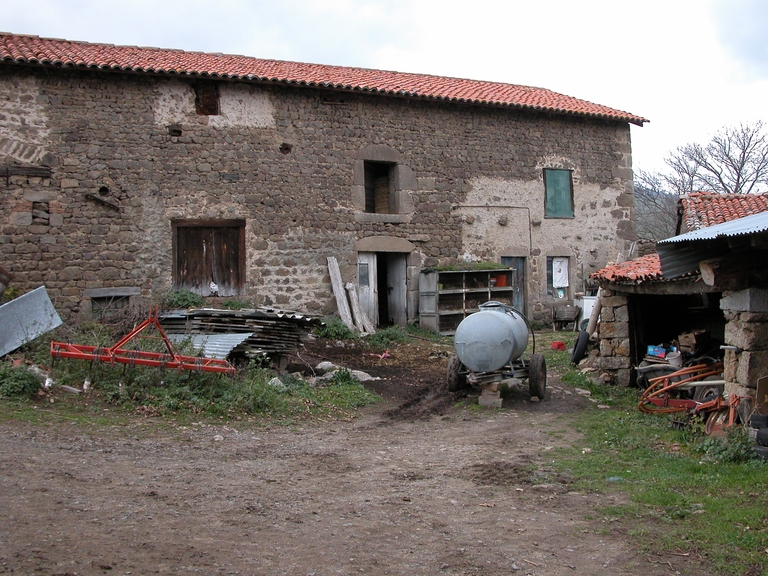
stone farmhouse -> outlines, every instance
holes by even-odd
[[[337,257],[344,281],[356,283],[369,315],[380,325],[412,323],[418,316],[420,272],[426,268],[480,261],[501,262],[515,268],[521,305],[530,317],[546,320],[554,301],[570,301],[593,272],[627,254],[635,238],[630,124],[642,126],[645,118],[539,88],[473,80],[162,49],[106,45],[0,33],[0,233],[0,265],[14,276],[13,286],[23,291],[45,285],[60,312],[68,316],[100,307],[151,299],[171,290],[185,288],[204,295],[321,314],[336,310],[326,257]],[[553,286],[552,263],[556,258],[561,266],[559,286]]]

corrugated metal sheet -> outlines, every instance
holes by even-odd
[[[160,323],[167,334],[251,334],[237,346],[235,352],[241,352],[251,356],[266,354],[288,354],[297,349],[303,336],[313,327],[323,325],[319,319],[310,317],[297,312],[281,310],[271,308],[233,310],[207,309],[177,310],[169,312],[160,317]]]
[[[763,213],[755,214],[720,224],[696,230],[658,242],[656,246],[674,243],[704,240],[711,240],[722,237],[732,237],[759,233],[768,232],[768,211]]]
[[[732,252],[726,240],[730,238],[760,234],[768,232],[768,212],[748,216],[720,224],[696,230],[657,242],[657,249],[660,259],[663,277],[670,279],[676,278],[685,274],[699,271],[699,261],[722,257]]]
[[[200,350],[206,358],[226,359],[231,351],[252,335],[252,333],[237,333],[235,334],[167,334],[169,340],[177,344],[185,341],[189,341],[195,350]]]
[[[657,245],[657,250],[660,258],[662,275],[665,279],[671,279],[678,278],[687,274],[697,273],[699,269],[699,262],[706,259],[722,257],[731,252],[725,244],[712,247],[712,242],[700,242],[698,243]]]
[[[45,287],[40,287],[5,304],[0,307],[0,357],[9,353],[39,336],[61,325],[62,321],[51,302]]]

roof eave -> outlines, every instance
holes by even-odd
[[[261,83],[316,88],[358,93],[371,93],[379,95],[482,106],[513,109],[566,116],[571,116],[616,122],[624,122],[641,126],[650,120],[632,115],[611,115],[565,110],[561,108],[502,102],[490,100],[472,99],[438,96],[433,96],[406,91],[382,90],[365,86],[356,86],[337,84],[330,82],[312,82],[253,75],[223,74],[200,72],[190,72],[182,70],[170,70],[113,65],[80,64],[68,63],[46,59],[30,59],[22,60],[7,57],[0,59],[0,63],[5,64],[46,68],[68,68],[89,71],[102,71],[145,75],[205,77]]]

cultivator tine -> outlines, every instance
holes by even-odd
[[[103,362],[111,365],[122,364],[133,367],[140,366],[157,367],[167,369],[175,368],[180,372],[184,370],[200,372],[209,372],[233,375],[236,371],[234,366],[226,360],[219,359],[185,356],[178,354],[159,323],[156,309],[150,308],[148,318],[141,323],[111,347],[79,345],[75,344],[58,342],[51,342],[51,355],[54,359],[59,358],[65,358],[91,361],[92,366]],[[166,348],[167,353],[150,352],[137,349],[127,350],[123,347],[135,338],[142,338],[162,340]],[[154,337],[142,335],[143,331],[151,326],[157,330],[159,337]]]

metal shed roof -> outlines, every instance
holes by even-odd
[[[696,230],[658,242],[656,247],[660,258],[662,274],[667,279],[676,278],[685,274],[697,271],[702,260],[723,257],[730,253],[731,249],[726,239],[761,234],[768,232],[768,212],[763,212],[716,225]]]

